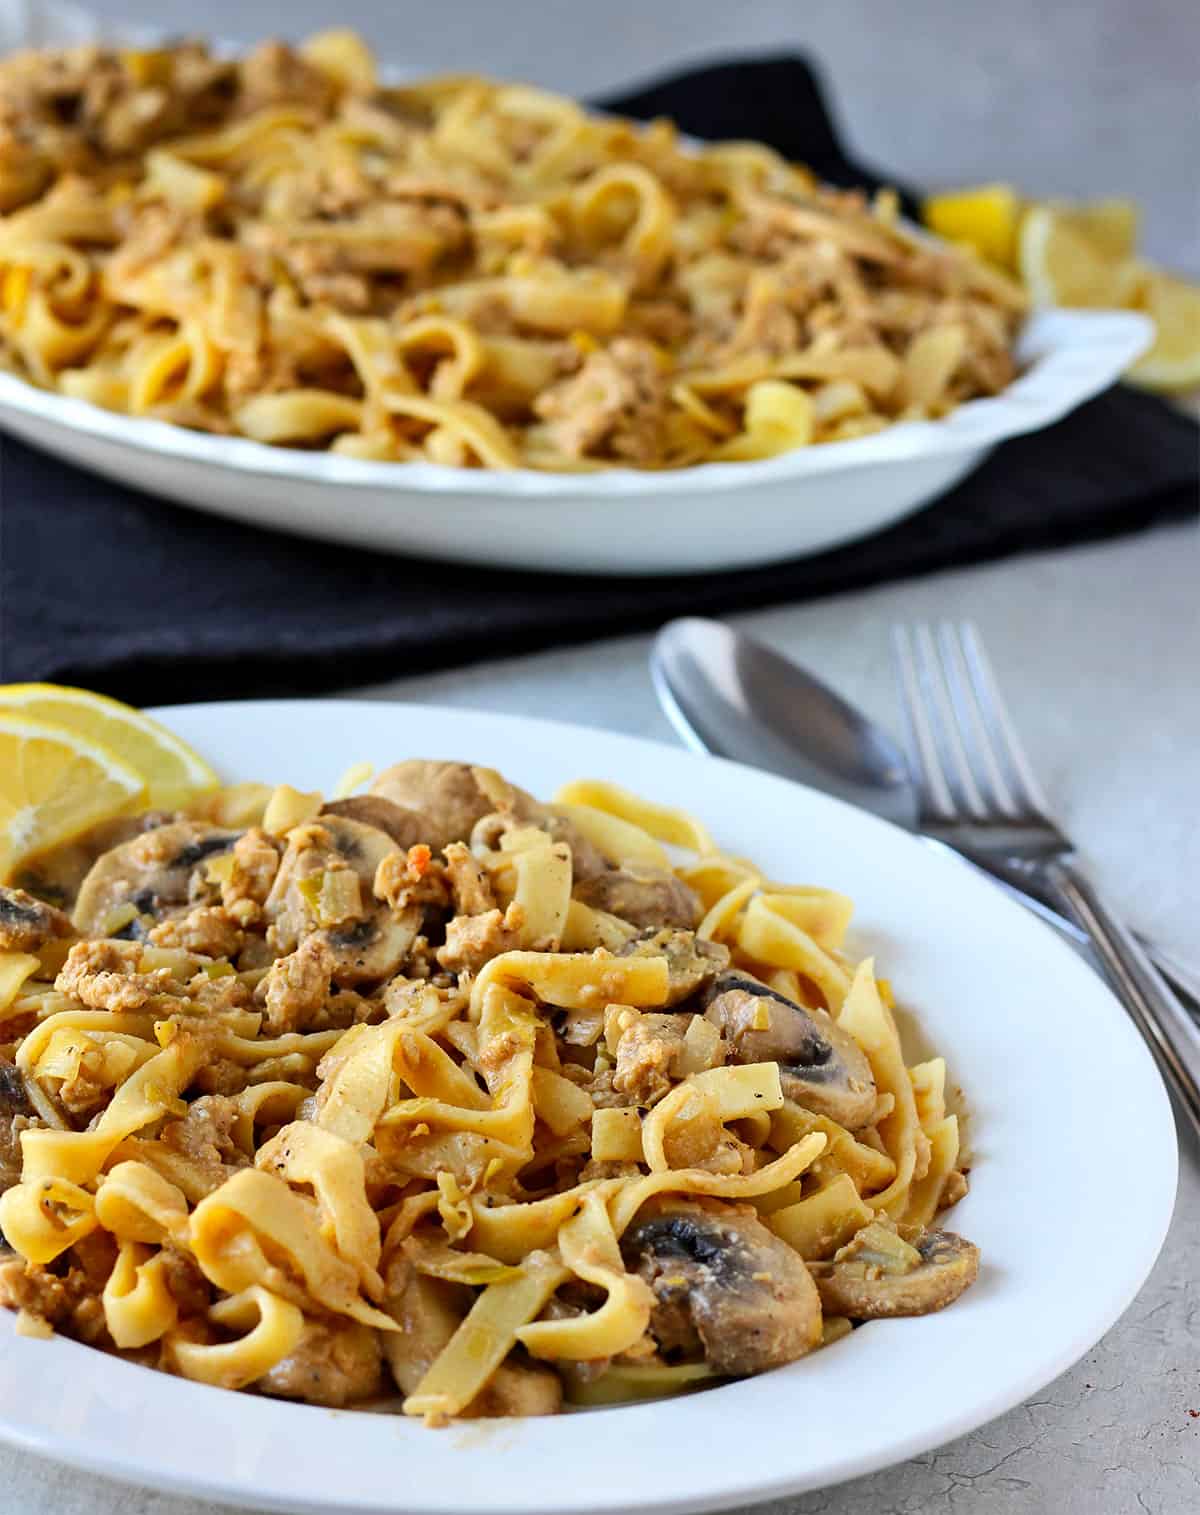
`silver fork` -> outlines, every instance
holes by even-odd
[[[1088,935],[1111,981],[1195,1127],[1200,1134],[1200,1029],[1184,1011],[1140,946],[1077,867],[1074,845],[1049,815],[1049,807],[1025,755],[974,625],[941,623],[935,632],[927,625],[892,628],[899,682],[916,760],[921,831],[967,855],[995,863],[1069,916]]]

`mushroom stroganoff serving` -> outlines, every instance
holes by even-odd
[[[1001,391],[1016,374],[1011,347],[1026,301],[1017,285],[967,252],[914,233],[899,220],[896,196],[833,190],[760,143],[686,144],[667,120],[644,125],[588,113],[573,101],[530,87],[455,76],[384,88],[362,40],[342,30],[318,35],[298,49],[270,42],[235,60],[191,42],[151,51],[106,46],[16,54],[0,63],[0,361],[34,383],[115,410],[269,443],[324,448],[363,459],[569,470],[764,458],[812,443],[858,438],[905,419],[940,417],[965,400]]]
[[[190,810],[125,816],[32,863],[0,893],[0,1292],[25,1333],[58,1333],[199,1382],[339,1407],[399,1391],[405,1412],[436,1425],[457,1417],[528,1415],[676,1393],[786,1365],[874,1318],[920,1315],[951,1304],[976,1277],[978,1250],[937,1221],[966,1190],[957,1116],[947,1108],[944,1060],[905,1061],[887,982],[844,949],[852,902],[829,889],[775,883],[715,844],[698,820],[598,781],[575,781],[543,804],[486,766],[409,759],[341,798],[245,783],[204,795]]]

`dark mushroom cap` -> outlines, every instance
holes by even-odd
[[[956,1300],[978,1277],[979,1248],[955,1233],[937,1230],[924,1232],[913,1244],[919,1260],[908,1272],[893,1272],[872,1263],[870,1252],[850,1253],[853,1242],[831,1261],[810,1265],[825,1311],[858,1320],[917,1316],[937,1312]]]
[[[664,1353],[704,1358],[718,1373],[742,1376],[777,1367],[803,1356],[821,1341],[821,1308],[815,1286],[803,1261],[793,1249],[773,1235],[750,1209],[714,1201],[672,1199],[659,1202],[627,1230],[620,1246],[627,1266],[648,1282],[656,1298],[649,1328]]]
[[[735,1063],[778,1062],[785,1095],[806,1108],[834,1120],[851,1131],[869,1123],[876,1104],[876,1087],[868,1060],[855,1040],[822,1011],[807,1009],[739,969],[723,973],[705,993],[707,1018],[718,1026],[729,1045]],[[764,1005],[770,1022],[765,1030],[752,1029]]]
[[[116,907],[131,903],[139,913],[160,920],[187,907],[191,898],[193,873],[213,857],[230,850],[242,834],[197,821],[179,821],[145,831],[100,855],[81,884],[72,919],[76,929],[84,936],[102,935],[106,921]],[[136,922],[116,934],[136,934]]]

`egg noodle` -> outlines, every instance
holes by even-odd
[[[844,950],[852,902],[827,888],[782,885],[716,847],[699,820],[595,780],[569,784],[546,806],[486,768],[414,759],[383,772],[368,793],[336,799],[250,784],[214,792],[192,816],[160,812],[111,822],[0,893],[0,1156],[0,1294],[28,1333],[52,1330],[195,1381],[340,1406],[400,1389],[404,1412],[436,1424],[459,1416],[529,1414],[675,1392],[789,1363],[873,1317],[924,1313],[950,1303],[976,1276],[977,1249],[933,1223],[965,1190],[958,1118],[948,1110],[943,1059],[906,1065],[886,983]]]
[[[861,437],[899,420],[941,416],[966,399],[999,391],[1014,377],[1012,342],[1025,300],[1017,285],[967,251],[912,234],[898,219],[896,196],[834,190],[755,142],[688,145],[666,119],[644,125],[597,115],[544,90],[459,76],[382,88],[370,53],[354,33],[324,32],[296,50],[269,42],[239,60],[216,58],[197,42],[150,51],[94,47],[14,54],[0,64],[0,361],[34,383],[118,411],[270,443],[322,448],[358,458],[500,468],[678,467],[713,460],[758,459],[813,443]]]

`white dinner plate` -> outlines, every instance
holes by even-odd
[[[1150,342],[1154,329],[1146,317],[1132,312],[1046,310],[1029,317],[1016,346],[1022,374],[998,396],[968,401],[942,420],[899,423],[868,437],[812,446],[763,461],[716,463],[669,471],[618,469],[582,474],[452,468],[431,463],[375,462],[200,433],[160,421],[117,414],[0,373],[0,428],[78,466],[181,504],[256,525],[393,553],[530,569],[642,575],[723,570],[810,555],[879,531],[936,499],[982,462],[997,443],[1050,425],[1115,381]]]
[[[476,1422],[436,1432],[399,1416],[325,1409],[237,1394],[159,1374],[66,1340],[17,1338],[7,1311],[0,1325],[0,1434],[28,1450],[143,1485],[288,1512],[411,1512],[415,1515],[583,1515],[718,1508],[828,1485],[926,1451],[995,1417],[1046,1385],[1093,1345],[1131,1302],[1153,1263],[1170,1220],[1177,1176],[1173,1118],[1156,1070],[1124,1013],[1097,977],[1050,930],[964,865],[869,815],[771,775],[663,746],[568,725],[402,704],[271,702],[178,707],[156,712],[231,778],[286,780],[302,788],[331,787],[351,763],[418,755],[483,761],[544,796],[569,776],[605,776],[698,814],[722,844],[754,858],[776,877],[842,889],[857,901],[853,952],[871,953],[965,1092],[974,1157],[970,1193],[946,1222],[982,1248],[979,1282],[946,1312],[916,1320],[873,1321],[827,1349],[776,1372],[673,1401],[523,1421]]]

